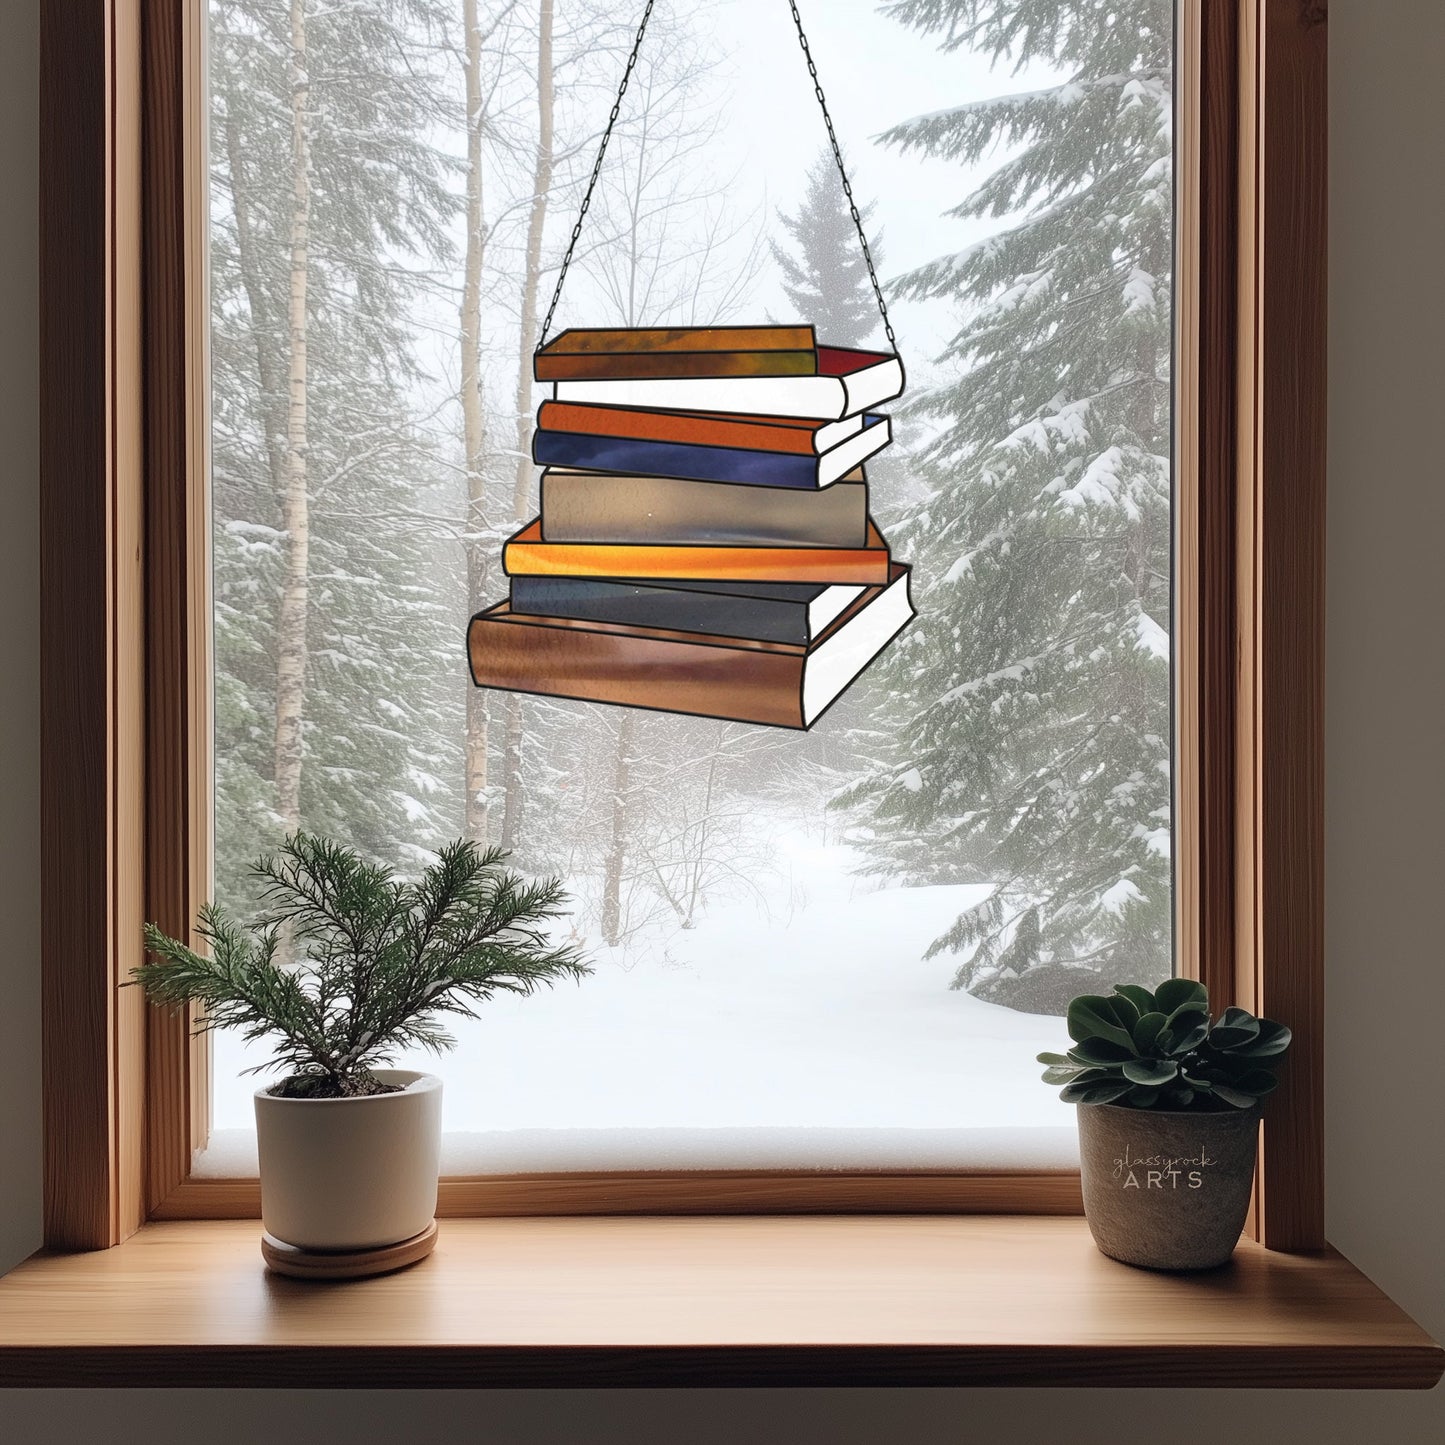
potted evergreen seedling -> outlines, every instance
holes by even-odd
[[[1091,1233],[1102,1252],[1130,1264],[1165,1270],[1207,1269],[1226,1263],[1236,1246],[1246,1217],[1254,1174],[1261,1100],[1278,1084],[1274,1071],[1290,1043],[1290,1029],[1233,1007],[1211,1021],[1207,989],[1191,979],[1169,979],[1155,990],[1120,984],[1110,996],[1084,995],[1070,1003],[1066,1021],[1073,1044],[1065,1055],[1040,1053],[1044,1082],[1063,1085],[1062,1100],[1078,1105],[1083,1198]]]
[[[461,840],[446,847],[413,883],[333,842],[299,832],[252,867],[264,913],[249,931],[214,904],[201,909],[196,932],[207,947],[199,953],[149,924],[144,937],[151,959],[132,973],[151,1001],[176,1008],[197,1003],[200,1030],[238,1028],[247,1040],[270,1038],[282,1079],[255,1093],[265,1243],[296,1251],[377,1251],[433,1233],[440,1142],[441,1082],[430,1074],[382,1067],[408,1048],[443,1051],[455,1043],[440,1025],[447,1015],[473,1015],[475,1005],[500,992],[529,995],[540,986],[591,972],[575,948],[551,944],[544,931],[566,900],[558,879],[528,882],[504,866],[506,854]]]

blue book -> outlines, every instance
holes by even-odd
[[[668,630],[809,647],[866,590],[862,586],[839,584],[788,584],[674,581],[651,583],[559,577],[511,577],[510,603],[513,613]]]
[[[538,464],[547,467],[708,482],[725,482],[766,487],[816,490],[833,484],[888,445],[892,433],[887,416],[869,416],[861,430],[819,456],[707,446],[674,442],[591,435],[538,429],[534,434],[533,457]]]

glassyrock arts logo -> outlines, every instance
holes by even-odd
[[[1125,1189],[1161,1190],[1200,1189],[1204,1182],[1204,1170],[1216,1163],[1201,1147],[1197,1154],[1181,1156],[1153,1155],[1145,1157],[1132,1155],[1127,1145],[1124,1154],[1113,1161],[1112,1177]]]

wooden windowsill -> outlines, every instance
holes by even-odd
[[[825,1217],[524,1218],[444,1221],[436,1253],[409,1271],[345,1285],[289,1281],[263,1271],[255,1220],[153,1223],[117,1249],[80,1255],[37,1255],[0,1282],[0,1385],[337,1387],[803,1385],[1176,1385],[1429,1388],[1441,1377],[1445,1352],[1340,1255],[1283,1256],[1246,1242],[1225,1270],[1194,1277],[1163,1276],[1122,1266],[1098,1254],[1081,1219],[1039,1217]]]

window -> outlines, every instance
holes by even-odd
[[[223,1212],[254,1207],[244,1187],[188,1184],[190,1145],[205,1142],[210,1114],[210,1063],[175,1021],[144,1014],[133,992],[116,995],[143,913],[179,930],[210,883],[207,534],[197,504],[207,439],[215,436],[217,517],[237,555],[253,547],[259,575],[279,527],[223,508],[224,487],[240,481],[225,459],[249,418],[217,396],[213,430],[203,424],[208,378],[242,366],[237,326],[250,297],[210,328],[203,308],[202,17],[181,2],[148,15],[145,47],[123,23],[82,38],[81,53],[117,79],[103,165],[85,169],[47,215],[50,263],[74,275],[136,276],[138,287],[50,289],[47,365],[73,400],[65,428],[47,418],[47,594],[67,601],[47,614],[47,984],[55,1059],[72,1065],[51,1075],[51,1238],[103,1242],[150,1212]],[[1316,569],[1321,466],[1313,368],[1298,365],[1321,326],[1321,266],[1301,263],[1296,238],[1317,225],[1320,26],[1265,3],[1231,11],[1182,7],[1178,181],[1181,197],[1176,447],[1177,889],[1154,936],[1177,916],[1180,967],[1205,974],[1216,995],[1270,1007],[1305,1037],[1295,1078],[1267,1135],[1262,1226],[1273,1243],[1307,1242],[1318,1234],[1318,814]],[[364,397],[369,417],[394,403],[410,421],[377,437],[388,458],[363,457],[336,482],[374,465],[381,498],[406,464],[427,480],[444,477],[444,413],[414,410],[446,350],[441,339],[405,368],[406,349],[348,329],[379,312],[360,301],[413,289],[422,320],[458,305],[404,234],[392,235],[317,308],[317,325],[351,344],[358,363],[325,398],[337,416]],[[446,165],[446,117],[440,108],[414,135],[439,153],[434,172],[411,166],[409,202],[420,216],[457,177]],[[422,102],[445,96],[430,81],[449,58],[442,21],[407,52]],[[345,259],[320,241],[324,208],[345,194],[316,152],[317,267]],[[1032,1206],[949,1177],[930,1195],[934,1203]],[[334,548],[322,580],[341,598],[368,578]],[[697,1208],[727,1204],[727,1186],[705,1174],[678,1188]],[[222,660],[233,576],[217,555],[217,658]],[[340,630],[316,654],[329,667],[368,663]],[[861,192],[883,196],[901,162],[890,154],[873,178],[855,153]],[[375,87],[346,133],[358,145],[388,99]],[[746,208],[731,209],[709,238],[732,245],[747,236]],[[217,728],[235,727],[247,697],[216,688]],[[247,160],[262,161],[285,125],[273,107]],[[356,546],[416,545],[419,528],[359,537]],[[900,794],[927,797],[931,779],[896,768]],[[264,67],[270,35],[247,35],[234,9],[251,61]],[[541,724],[527,724],[524,765],[545,756]],[[84,134],[59,125],[52,145],[86,155]],[[368,187],[395,178],[384,159],[354,175]],[[593,272],[579,300],[606,302],[606,278]],[[483,1189],[458,1189],[451,1207],[487,1206]],[[917,1172],[894,1203],[922,1208]],[[110,206],[97,174],[141,207]],[[559,190],[575,158],[559,144],[554,153]],[[946,170],[960,199],[968,181],[955,158]],[[69,95],[84,67],[77,60],[55,93]],[[904,486],[894,533],[919,495]],[[1049,1207],[1069,1207],[1067,1186],[1050,1185]],[[222,858],[230,825],[222,811],[214,831]],[[343,125],[339,99],[316,123]],[[921,558],[937,539],[915,523]],[[959,876],[901,886],[960,887]],[[1040,913],[1040,949],[1058,946]],[[828,812],[829,828],[869,827]],[[854,1180],[851,1203],[878,1206]],[[970,1002],[939,987],[941,1008]],[[846,705],[864,707],[869,677]],[[584,124],[559,106],[557,126]],[[79,356],[58,341],[88,337]],[[947,916],[920,930],[941,938]],[[1052,84],[1047,68],[1023,80]]]
[[[575,11],[548,3],[331,8],[297,0],[213,0],[210,11],[212,469],[217,897],[245,913],[249,862],[295,826],[329,834],[405,868],[458,834],[510,847],[521,867],[564,877],[596,973],[580,987],[489,1004],[452,1054],[404,1061],[442,1073],[458,1172],[688,1162],[714,1166],[1072,1164],[1073,1120],[1038,1080],[1034,1054],[1065,1044],[1059,1016],[1074,993],[1163,978],[1172,967],[1170,646],[1174,36],[1170,0],[1132,0],[1116,18],[1083,6],[1041,31],[1030,7],[813,5],[809,36],[885,278],[909,381],[889,449],[867,463],[869,511],[899,559],[912,564],[916,620],[810,732],[468,688],[461,645],[467,618],[506,594],[499,547],[538,513],[531,354],[638,14],[633,0]],[[825,345],[888,347],[787,4],[732,0],[653,13],[559,308],[559,326],[814,323]],[[212,1045],[214,1127],[247,1130],[264,1047],[219,1034]]]

